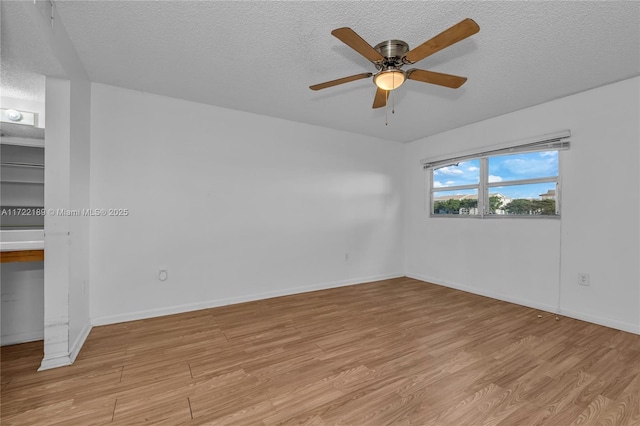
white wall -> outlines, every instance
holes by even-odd
[[[639,210],[640,178],[639,171],[640,111],[639,107],[640,77],[623,81],[480,122],[410,143],[406,147],[404,155],[406,174],[405,234],[406,274],[416,278],[554,312],[560,300],[561,312],[566,315],[640,334],[640,231]],[[425,206],[425,174],[419,163],[420,159],[531,137],[565,129],[572,130],[571,149],[561,153],[562,183],[562,219],[514,219],[488,220],[445,218],[429,218]],[[577,272],[590,273],[591,287],[577,286]]]
[[[64,216],[46,215],[44,223],[45,230],[44,291],[45,308],[44,327],[44,357],[40,369],[51,368],[71,363],[69,356],[69,243],[69,218]],[[46,103],[48,114],[48,120],[45,138],[45,209],[66,209],[70,207],[69,201],[70,123],[70,81],[47,77],[46,84]]]
[[[93,83],[91,115],[91,208],[126,208],[130,212],[128,217],[100,217],[91,219],[91,316],[95,325],[402,275],[401,213],[400,206],[403,180],[401,144],[322,128]],[[168,269],[168,281],[158,281],[159,269]]]
[[[78,353],[90,330],[90,301],[89,297],[90,289],[89,281],[90,251],[90,217],[86,216],[70,217],[69,230],[71,236],[69,248],[69,348],[72,361]],[[70,85],[70,118],[71,122],[70,141],[69,186],[70,190],[69,201],[71,210],[86,209],[90,207],[90,111],[91,83],[87,80],[73,79]]]

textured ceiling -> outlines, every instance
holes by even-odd
[[[100,82],[245,111],[399,141],[409,141],[640,74],[640,2],[511,1],[501,2],[422,1],[418,2],[347,2],[91,1],[55,1],[58,13],[92,81]],[[314,92],[307,86],[359,73],[376,71],[372,64],[330,34],[333,29],[348,25],[372,45],[388,39],[402,39],[414,47],[465,18],[471,18],[479,24],[480,32],[417,63],[414,67],[469,77],[467,83],[457,90],[410,81],[394,92],[395,111],[371,108],[375,90],[370,78]]]
[[[1,19],[0,32],[0,50],[0,85],[2,89],[1,96],[44,103],[45,81],[44,75],[63,76],[64,72],[52,53],[40,37],[37,32],[27,30],[33,26],[30,19],[24,12],[24,8],[17,1],[1,1],[0,6]]]

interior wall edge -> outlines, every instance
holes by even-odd
[[[384,280],[403,277],[406,275],[402,272],[385,274],[311,285],[284,289],[247,295],[221,299],[215,299],[197,303],[180,305],[155,309],[139,311],[135,312],[91,318],[91,326],[97,326],[107,325],[138,320],[182,313],[224,306],[267,299],[340,287],[355,285]]]
[[[518,298],[511,297],[504,294],[466,286],[461,284],[430,278],[421,274],[406,272],[407,277],[434,284],[502,301],[544,311],[555,314],[557,310],[556,306]],[[564,309],[560,307],[559,315],[627,332],[640,335],[640,324],[629,323],[592,314],[578,311]]]
[[[92,327],[91,323],[87,323],[83,328],[71,346],[69,356],[71,363],[75,362],[75,360],[88,337],[91,331]]]

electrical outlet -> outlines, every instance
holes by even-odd
[[[588,273],[578,273],[578,283],[579,285],[588,286],[590,285],[590,277]]]

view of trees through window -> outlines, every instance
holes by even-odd
[[[557,187],[559,170],[558,165],[558,150],[519,153],[480,158],[470,160],[432,170],[431,191],[432,215],[453,215],[476,216],[497,215],[512,216],[516,215],[523,216],[539,215],[546,216],[557,216]],[[488,199],[479,203],[483,196],[481,188],[488,193]],[[480,211],[479,206],[484,206],[484,211]]]
[[[556,215],[556,209],[555,200],[551,199],[537,200],[533,199],[516,199],[503,206],[502,204],[503,200],[500,196],[489,195],[489,214],[505,214],[528,215],[536,214],[541,215]],[[434,205],[433,214],[476,214],[478,203],[478,199],[455,199],[451,198],[446,200],[434,201]]]

